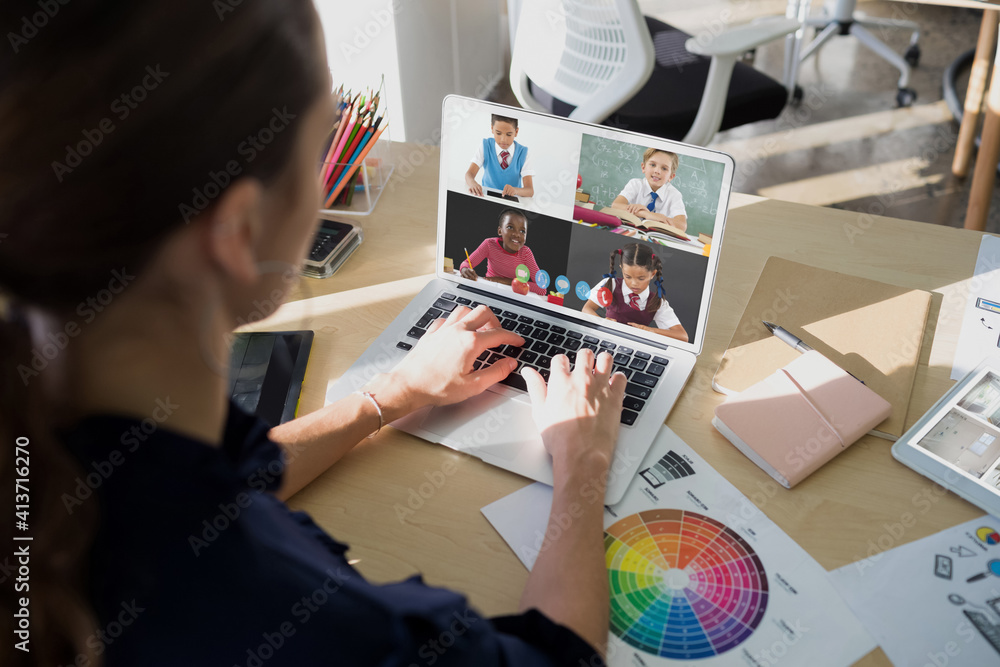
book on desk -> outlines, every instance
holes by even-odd
[[[618,218],[623,224],[643,232],[662,235],[672,240],[694,243],[701,243],[698,237],[693,237],[678,229],[668,224],[654,220],[641,218],[625,210],[612,207],[605,207],[600,209],[600,213],[611,215]]]
[[[742,392],[797,358],[801,354],[770,333],[761,320],[776,322],[855,377],[892,405],[891,415],[870,432],[893,441],[903,433],[932,295],[922,290],[901,287],[861,277],[818,268],[774,256],[767,259],[713,380],[713,390],[730,395]]]

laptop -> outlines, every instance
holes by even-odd
[[[329,384],[325,401],[329,404],[362,387],[373,376],[401,360],[415,346],[431,322],[460,306],[488,305],[504,328],[517,332],[526,340],[522,348],[506,346],[486,352],[476,362],[477,369],[507,355],[518,359],[518,371],[481,394],[456,405],[423,409],[393,423],[394,427],[535,480],[552,484],[552,464],[536,427],[520,369],[528,364],[546,376],[553,355],[564,352],[572,362],[583,347],[614,354],[615,366],[628,376],[621,426],[606,493],[607,504],[620,500],[688,379],[703,345],[734,171],[733,158],[719,152],[621,130],[458,96],[447,96],[444,101],[437,220],[436,275],[339,380]],[[686,240],[667,235],[652,235],[600,210],[609,207],[630,180],[644,178],[641,159],[647,147],[674,153],[680,158],[669,199],[680,198],[687,218]],[[651,324],[666,327],[655,333],[607,319],[605,308],[612,253],[632,244],[646,245],[661,260],[664,293]],[[534,195],[513,201],[470,194],[464,180],[474,155],[490,136],[492,114],[518,120],[515,150],[528,150],[521,177],[531,172]],[[527,221],[524,243],[539,268],[533,276],[524,264],[498,281],[486,279],[487,262],[476,265],[477,281],[461,277],[458,267],[483,243],[495,243],[514,258],[524,258],[523,249],[512,251],[498,234],[499,223],[512,217]],[[677,332],[678,321],[688,341],[665,335],[661,331]],[[494,273],[511,269],[501,256]],[[582,312],[587,301],[594,303],[597,315]],[[618,262],[615,273],[621,289],[622,269]],[[657,288],[651,285],[644,302],[649,300]]]

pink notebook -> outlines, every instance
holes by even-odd
[[[766,378],[730,398],[716,408],[713,425],[749,458],[786,488],[793,487],[889,416],[893,408],[887,401],[818,352],[810,350]]]

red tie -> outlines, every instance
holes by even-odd
[[[504,150],[500,152],[501,162],[501,168],[505,170],[508,166],[508,158],[510,154],[508,151]]]
[[[630,307],[636,310],[639,310],[639,295],[633,292],[628,295],[629,297],[629,303]]]

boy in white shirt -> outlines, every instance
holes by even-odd
[[[611,207],[625,210],[640,218],[658,221],[683,232],[687,225],[686,211],[680,191],[669,183],[675,178],[680,158],[674,153],[649,147],[644,153],[641,167],[644,178],[631,179],[612,203]]]

